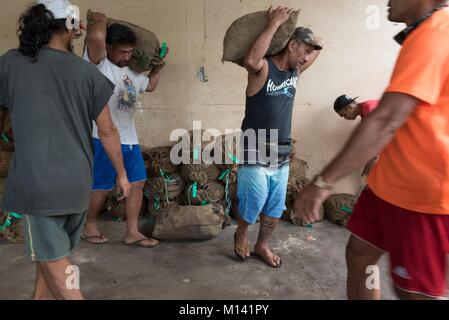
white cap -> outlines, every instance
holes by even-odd
[[[65,19],[69,17],[71,17],[79,21],[79,11],[76,7],[71,5],[71,3],[67,0],[38,0],[39,5],[40,4],[44,4],[47,9],[48,10],[52,12],[55,19]]]

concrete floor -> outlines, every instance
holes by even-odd
[[[126,224],[108,221],[102,221],[102,230],[113,239],[110,244],[99,246],[89,245],[83,242],[73,255],[73,260],[81,269],[81,287],[88,299],[145,299],[156,300],[160,299],[191,300],[203,299],[208,300],[258,300],[262,299],[277,300],[337,300],[346,298],[346,271],[344,255],[348,234],[344,228],[336,226],[328,222],[319,223],[313,229],[301,228],[282,222],[276,231],[272,242],[274,248],[283,258],[283,269],[271,269],[259,260],[253,258],[246,262],[238,262],[233,253],[233,235],[235,225],[224,230],[221,236],[211,241],[189,243],[163,242],[158,247],[151,249],[124,246],[120,241]],[[34,267],[25,255],[23,245],[12,245],[0,239],[0,299],[27,299],[32,292],[34,277]],[[391,289],[387,266],[388,260],[384,259],[381,264],[383,299],[395,299]],[[254,226],[251,230],[251,240],[256,239],[258,228]],[[313,236],[317,241],[307,241],[307,236]]]

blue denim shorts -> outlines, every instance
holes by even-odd
[[[94,145],[94,181],[92,190],[95,191],[101,190],[106,191],[112,190],[116,184],[117,175],[112,163],[107,155],[101,142],[99,139],[94,139],[93,143]],[[146,169],[139,145],[122,145],[122,152],[124,164],[130,183],[142,182],[147,180]]]
[[[289,166],[288,163],[279,168],[271,168],[258,165],[247,165],[240,167],[238,177],[238,189],[239,211],[240,217],[249,224],[255,224],[258,218],[261,213],[266,216],[279,219],[282,215],[286,208],[285,204],[286,200],[287,189],[289,174]]]

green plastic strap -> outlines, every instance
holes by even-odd
[[[228,154],[229,158],[233,161],[234,164],[239,164],[240,162],[238,158],[236,158],[238,157],[229,152]]]
[[[12,212],[11,214],[10,212],[10,215],[17,219],[21,219],[24,217],[20,214],[16,213]]]
[[[5,134],[4,132],[1,136],[1,137],[5,142],[9,142],[9,140]]]
[[[220,175],[219,180],[223,181],[228,174],[230,173],[230,169],[225,169],[227,170],[223,171],[224,172]]]
[[[169,180],[169,178],[167,174],[161,169],[160,168],[160,173],[161,177],[162,177],[167,180]]]
[[[197,195],[198,189],[196,181],[193,185],[192,197],[195,199],[197,198]]]
[[[199,152],[198,148],[194,148],[193,152],[193,156],[194,160],[198,160],[199,158]]]
[[[304,226],[308,228],[313,228],[313,225],[312,224],[308,224]]]
[[[167,45],[166,41],[163,41],[161,48],[160,54],[160,58],[163,58],[161,59],[165,58],[165,57],[167,53]]]
[[[341,210],[349,214],[352,214],[353,212],[350,208],[344,207],[342,207]]]
[[[160,210],[161,209],[160,204],[160,200],[157,196],[154,200],[154,207],[156,210]]]
[[[4,224],[0,226],[0,232],[2,232],[8,228],[12,226],[11,218],[15,218],[19,220],[23,218],[24,217],[20,214],[16,213],[11,212],[13,213],[8,213],[8,217],[4,223]]]
[[[11,225],[10,216],[1,227],[0,225],[0,231],[2,232],[6,229],[10,227]]]

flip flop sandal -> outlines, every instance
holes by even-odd
[[[105,238],[103,234],[102,234],[95,236],[88,236],[85,234],[84,233],[81,237],[83,240],[90,244],[94,244],[99,245],[105,244],[110,242],[110,240]],[[101,240],[100,242],[92,241],[95,239]]]
[[[240,255],[238,252],[239,251],[244,251],[242,248],[237,245],[237,235],[235,232],[234,237],[234,252],[237,257],[238,258],[242,261],[246,261],[249,257],[245,257]]]
[[[275,266],[270,263],[272,262],[268,260],[267,257],[264,256],[258,253],[254,252],[254,255],[259,259],[264,262],[268,265],[273,268],[278,269],[282,267],[282,260],[279,260],[279,264],[276,266]]]
[[[156,244],[150,245],[143,245],[142,243],[145,241],[151,241],[153,240],[146,238],[141,239],[130,243],[123,242],[128,246],[135,246],[145,248],[152,248],[158,245],[160,243],[158,242],[154,243]]]

